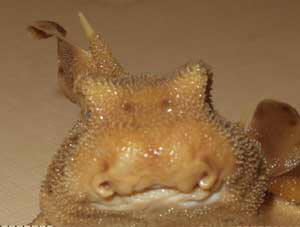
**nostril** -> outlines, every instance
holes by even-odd
[[[211,174],[206,171],[204,171],[200,178],[199,182],[198,183],[199,187],[204,190],[210,190],[215,184],[217,180],[217,175],[213,173],[211,173]]]
[[[111,185],[109,181],[105,181],[99,184],[99,188],[104,188],[102,189],[109,190],[111,186]]]
[[[106,181],[102,181],[104,182],[99,183],[96,190],[97,190],[98,194],[99,194],[103,197],[106,198],[112,196],[114,193],[111,183],[112,182]]]

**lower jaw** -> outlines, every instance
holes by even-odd
[[[122,211],[145,210],[149,211],[157,209],[155,208],[169,207],[186,209],[199,207],[211,204],[216,202],[220,200],[224,191],[224,185],[218,191],[212,192],[200,191],[192,193],[179,193],[175,190],[163,189],[152,190],[151,192],[145,192],[138,195],[127,197],[118,197],[119,202],[114,201],[113,203],[106,202],[105,204],[98,202],[93,202],[91,205],[97,209],[101,210],[112,211]]]
[[[224,190],[222,186],[221,190],[208,196],[206,199],[200,201],[196,200],[184,201],[178,203],[177,206],[177,207],[188,208],[192,208],[202,206],[208,205],[216,202],[220,201]]]

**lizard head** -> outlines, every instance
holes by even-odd
[[[138,76],[128,74],[113,57],[109,48],[100,35],[96,34],[81,14],[81,21],[90,43],[90,51],[85,51],[75,46],[65,39],[65,30],[53,22],[41,21],[28,28],[37,38],[45,38],[55,35],[58,40],[59,70],[59,83],[68,98],[79,105],[81,109],[81,117],[53,159],[41,191],[41,208],[49,223],[60,226],[109,226],[113,223],[117,226],[157,226],[157,222],[162,226],[184,226],[188,219],[189,227],[207,223],[221,223],[225,221],[238,223],[237,214],[244,214],[240,217],[248,217],[255,213],[262,203],[266,187],[266,166],[260,143],[248,136],[241,127],[222,118],[214,109],[211,99],[212,71],[202,62],[188,63],[166,76],[145,74]]]
[[[212,116],[211,104],[206,102],[206,91],[211,75],[209,70],[201,63],[187,65],[169,76],[146,75],[142,76],[126,76],[114,79],[99,79],[98,75],[85,77],[81,81],[77,91],[83,111],[82,119],[88,130],[82,137],[70,171],[73,175],[75,182],[80,182],[80,190],[86,191],[99,208],[116,210],[125,209],[152,208],[158,200],[166,205],[180,206],[185,207],[207,199],[220,189],[226,176],[231,175],[234,170],[235,157],[231,151],[231,144],[227,143],[226,130],[212,127],[217,120]],[[152,197],[155,191],[157,198]]]

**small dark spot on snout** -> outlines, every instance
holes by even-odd
[[[163,108],[168,107],[172,104],[172,101],[171,100],[166,98],[167,99],[163,99],[161,102],[161,105]]]
[[[129,112],[133,112],[134,108],[133,104],[129,103],[125,102],[127,103],[123,103],[122,106],[121,106],[124,111]]]
[[[109,167],[109,164],[105,161],[104,161],[101,166],[101,171],[104,172],[108,171]]]
[[[165,99],[164,99],[160,102],[161,108],[164,110],[162,111],[172,112],[172,105],[173,107],[172,100],[167,98]]]

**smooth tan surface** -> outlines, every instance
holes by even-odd
[[[300,2],[295,0],[288,1],[270,0],[230,0],[226,1],[192,0],[154,0],[118,1],[114,4],[109,4],[110,0],[64,0],[39,1],[35,0],[20,1],[14,0],[2,0],[0,5],[1,47],[0,56],[1,60],[0,99],[1,106],[0,117],[1,158],[0,173],[1,184],[0,191],[0,224],[27,224],[38,213],[38,197],[39,187],[51,157],[78,116],[78,108],[63,97],[58,90],[56,78],[56,40],[38,41],[28,38],[25,29],[32,21],[44,19],[57,21],[67,29],[71,40],[83,47],[88,46],[79,24],[77,14],[79,10],[84,12],[98,32],[102,34],[110,44],[115,55],[128,71],[136,73],[143,72],[168,72],[191,59],[202,59],[213,67],[215,78],[213,94],[216,108],[229,119],[236,119],[253,108],[258,101],[264,98],[272,98],[287,102],[300,110],[299,90],[300,86],[300,74],[299,69],[300,49],[299,40]]]

